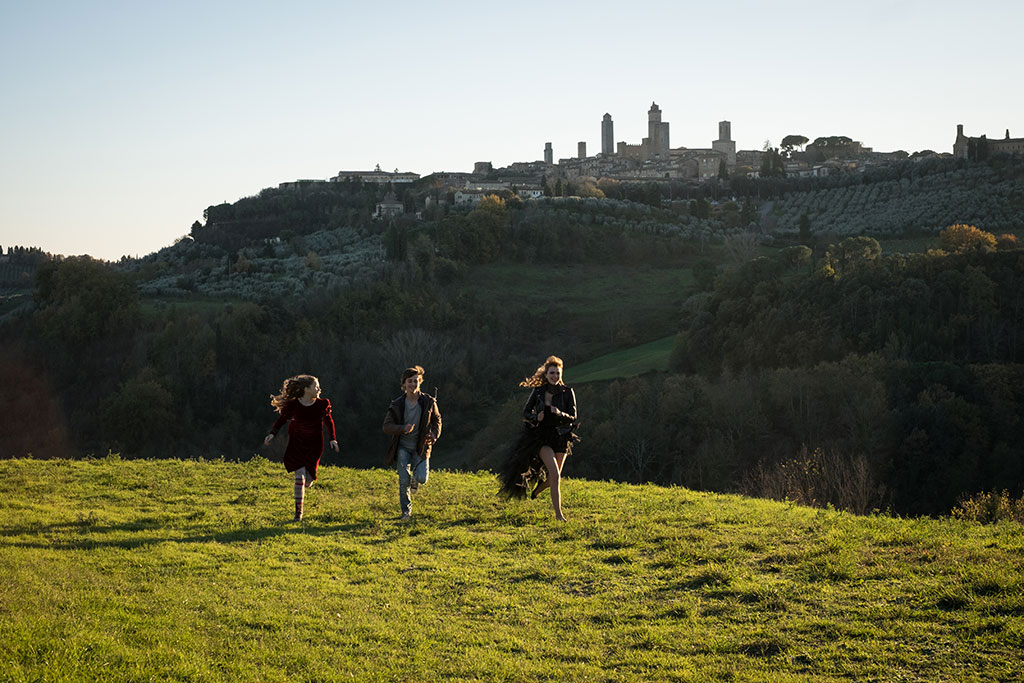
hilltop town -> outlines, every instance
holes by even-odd
[[[554,194],[554,185],[568,182],[596,187],[598,179],[620,183],[699,182],[741,176],[756,178],[773,174],[794,177],[825,177],[839,173],[862,172],[873,166],[885,165],[911,158],[918,159],[941,157],[982,159],[995,153],[1024,154],[1024,138],[1011,138],[1007,129],[1003,139],[966,136],[959,124],[951,154],[925,150],[910,155],[907,151],[877,152],[862,143],[843,136],[819,138],[812,142],[803,136],[787,136],[775,149],[768,144],[762,150],[737,150],[730,120],[718,122],[718,137],[707,147],[671,147],[670,124],[662,119],[662,109],[653,101],[648,113],[648,135],[635,145],[621,140],[615,143],[613,116],[605,113],[601,122],[601,151],[588,156],[587,142],[579,141],[575,156],[556,159],[551,141],[544,144],[542,160],[510,163],[507,167],[496,168],[489,162],[476,162],[472,172],[435,172],[425,176],[413,172],[385,171],[378,166],[373,170],[340,171],[328,180],[300,180],[281,183],[280,189],[305,188],[321,183],[357,180],[364,182],[395,186],[409,184],[422,180],[426,186],[451,193],[456,206],[473,207],[487,194],[506,191],[528,199]],[[390,192],[377,206],[374,215],[377,219],[402,214],[407,207]]]

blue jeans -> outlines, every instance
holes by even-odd
[[[415,451],[401,447],[397,451],[396,457],[399,480],[399,495],[401,511],[404,514],[411,514],[411,500],[409,494],[409,489],[413,475],[419,484],[426,484],[429,474],[429,460],[420,457]]]

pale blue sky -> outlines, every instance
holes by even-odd
[[[615,121],[615,139],[636,143],[646,134],[646,111],[654,100],[671,126],[671,146],[708,147],[721,120],[730,120],[739,149],[758,149],[789,134],[848,136],[881,151],[951,150],[957,122],[973,135],[1024,137],[1024,52],[1019,48],[1024,3],[923,1],[799,2],[488,2],[242,2],[55,1],[0,0],[0,246],[37,246],[51,252],[114,259],[153,252],[186,233],[207,207],[300,178],[327,178],[341,171],[380,167],[426,174],[434,170],[469,171],[476,160],[502,165],[542,158],[544,142],[552,141],[556,158],[575,156],[577,141],[586,141],[591,155],[600,149],[600,120],[607,111]]]

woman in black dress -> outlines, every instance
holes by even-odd
[[[515,445],[508,455],[499,475],[502,483],[502,493],[508,497],[524,498],[529,486],[534,485],[531,497],[535,498],[546,488],[550,488],[555,519],[566,521],[561,508],[560,481],[563,464],[577,438],[575,432],[578,422],[575,395],[572,389],[562,383],[563,361],[555,356],[550,356],[531,376],[522,382],[520,386],[531,387],[532,391],[523,410],[524,429]]]

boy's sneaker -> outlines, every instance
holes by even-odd
[[[407,512],[403,512],[400,517],[400,521],[406,521],[411,520],[411,513]]]
[[[409,493],[414,494],[418,492],[419,482],[414,478],[411,483],[409,489]]]

